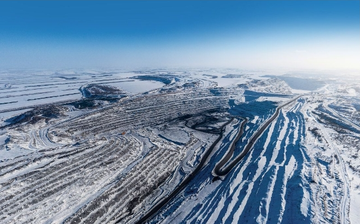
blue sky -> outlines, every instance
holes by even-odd
[[[107,67],[116,68],[139,67],[233,67],[249,69],[319,69],[323,70],[340,69],[360,69],[360,1],[278,1],[271,1],[121,1],[117,2],[107,1],[57,1],[0,1],[0,68],[84,68]]]

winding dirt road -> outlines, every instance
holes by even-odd
[[[165,205],[181,191],[185,188],[188,184],[196,175],[201,169],[205,163],[207,159],[213,150],[214,148],[222,138],[225,130],[225,127],[229,124],[235,119],[233,117],[232,119],[228,121],[224,124],[221,127],[221,131],[219,136],[218,137],[209,148],[205,153],[200,162],[193,172],[186,177],[181,184],[180,184],[175,188],[173,192],[163,199],[160,202],[150,209],[151,210],[147,213],[140,219],[136,222],[136,224],[140,224],[144,223],[155,214]]]
[[[213,176],[224,176],[248,153],[256,141],[266,129],[279,114],[280,109],[288,105],[298,99],[301,96],[298,96],[290,101],[278,107],[272,117],[266,121],[264,125],[252,136],[249,142],[246,146],[243,152],[232,161],[222,170],[222,166],[227,163],[232,156],[236,143],[238,142],[244,131],[244,127],[248,120],[246,118],[242,118],[243,120],[241,124],[240,130],[230,148],[228,152],[223,158],[215,167],[213,171]],[[142,218],[137,221],[136,224],[140,224],[144,223],[154,215],[165,205],[187,186],[188,184],[196,175],[201,169],[214,148],[223,137],[224,132],[226,126],[232,122],[235,119],[233,118],[221,126],[221,130],[220,134],[210,147],[205,153],[200,162],[193,172],[186,177],[181,184],[176,187],[173,192],[163,199],[157,204],[151,208],[149,212],[145,214]]]
[[[216,165],[213,171],[213,175],[216,177],[220,176],[224,176],[231,171],[232,168],[239,162],[243,159],[246,154],[250,151],[257,140],[267,128],[278,116],[281,109],[286,106],[298,99],[301,96],[299,96],[278,107],[272,117],[267,120],[257,131],[250,139],[249,143],[245,146],[244,150],[233,160],[224,168],[223,167],[229,160],[232,157],[235,146],[238,141],[243,133],[243,130],[247,121],[247,119],[244,120],[241,125],[241,129],[236,137],[234,141],[231,145],[229,150],[225,157]]]

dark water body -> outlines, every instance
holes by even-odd
[[[282,80],[286,82],[291,88],[295,89],[304,90],[313,91],[324,86],[326,83],[323,81],[318,80],[314,79],[310,79],[294,77],[282,76],[278,76],[266,75],[268,76],[263,76],[266,77],[277,78]]]
[[[238,105],[235,104],[234,100],[229,100],[229,104],[231,108],[229,109],[229,113],[232,115],[238,116],[247,117],[250,119],[255,118],[253,117],[258,116],[260,117],[264,115],[273,113],[277,107],[277,103],[270,101],[261,101],[263,102],[252,101],[247,103],[243,103]]]
[[[289,97],[289,95],[280,94],[268,93],[257,92],[248,90],[245,90],[244,94],[245,98],[245,101],[248,102],[253,101],[259,98],[260,97]]]
[[[135,76],[131,78],[142,80],[149,81],[156,81],[161,82],[167,85],[171,83],[173,77],[169,76],[166,76],[162,75],[164,76],[157,75],[159,76],[151,75],[138,75],[140,76]]]

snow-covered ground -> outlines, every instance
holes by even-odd
[[[71,101],[80,100],[82,96],[79,88],[87,84],[95,84],[110,85],[125,91],[130,95],[145,92],[162,87],[164,84],[160,82],[134,79],[128,79],[138,74],[129,72],[109,71],[111,72],[88,71],[61,71],[57,72],[31,71],[3,71],[0,75],[0,119],[3,120],[16,114],[22,113],[24,108],[31,108],[52,103],[70,102]]]
[[[131,71],[112,70],[106,71],[85,70],[43,71],[0,71],[0,223],[134,223],[174,190],[188,176],[194,171],[204,155],[221,132],[219,128],[232,118],[236,118],[224,128],[223,136],[210,154],[203,167],[190,182],[148,221],[154,223],[359,223],[360,195],[360,81],[352,77],[325,78],[305,77],[284,73],[273,73],[232,69],[217,69],[155,70]],[[239,155],[253,134],[274,114],[276,106],[284,104],[296,96],[300,96],[296,101],[281,109],[279,115],[257,140],[251,150],[226,176],[216,179],[212,175],[215,164],[223,158],[239,130],[242,116],[249,119],[240,140],[236,145],[233,158]],[[90,84],[105,92],[101,97],[86,97],[79,89]],[[306,86],[306,82],[312,82],[312,86]]]

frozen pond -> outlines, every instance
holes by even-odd
[[[155,81],[151,81],[133,80],[128,80],[128,81],[113,83],[109,83],[109,85],[114,86],[131,94],[136,94],[149,91],[154,89],[161,88],[164,84],[160,82]]]
[[[68,71],[63,74],[55,72],[32,72],[0,72],[0,121],[14,114],[19,114],[19,110],[28,109],[37,106],[53,103],[67,102],[79,100],[83,97],[79,89],[82,86],[89,84],[107,85],[116,87],[126,92],[130,95],[146,92],[154,89],[161,88],[164,84],[160,82],[149,80],[144,81],[136,79],[132,79],[131,77],[138,74],[129,72],[119,73],[93,72],[89,73],[85,72],[81,72],[77,73]]]

